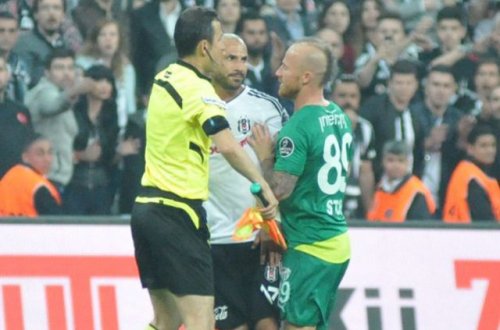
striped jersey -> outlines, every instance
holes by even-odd
[[[231,238],[237,221],[246,209],[255,205],[255,199],[250,192],[251,182],[234,170],[219,152],[212,146],[209,163],[210,167],[209,184],[209,200],[204,203],[207,213],[207,219],[211,234],[211,244],[223,244],[236,243]],[[248,138],[251,134],[251,129],[254,123],[265,123],[269,128],[272,135],[276,134],[281,128],[284,122],[288,119],[288,115],[277,99],[254,89],[246,86],[240,94],[228,102],[226,116],[233,134],[237,140],[258,167],[259,162],[253,150],[248,144]]]

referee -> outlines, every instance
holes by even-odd
[[[195,329],[214,330],[214,300],[213,273],[210,249],[208,244],[209,234],[202,202],[208,198],[208,163],[211,142],[235,169],[250,180],[261,183],[264,189],[264,195],[271,205],[260,210],[264,218],[275,217],[277,202],[268,185],[231,133],[225,115],[225,103],[218,98],[207,76],[218,69],[221,57],[224,53],[221,26],[214,11],[206,8],[192,7],[183,12],[176,23],[174,39],[180,59],[158,74],[155,78],[149,102],[146,137],[146,166],[142,181],[142,189],[134,205],[131,222],[136,258],[143,287],[148,289],[154,312],[154,318],[148,329],[175,330],[183,323],[187,330]]]

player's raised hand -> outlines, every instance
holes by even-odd
[[[249,144],[254,150],[260,162],[274,157],[274,144],[273,139],[267,126],[263,124],[257,123],[252,127],[252,135],[248,139]]]

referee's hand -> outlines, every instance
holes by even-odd
[[[265,220],[269,219],[273,219],[275,218],[277,214],[277,210],[278,202],[269,186],[266,182],[259,182],[262,188],[262,192],[263,196],[268,203],[268,205],[264,207],[261,204],[259,200],[259,211]]]

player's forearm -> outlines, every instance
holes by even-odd
[[[298,177],[282,172],[274,172],[274,160],[270,158],[269,159],[261,160],[260,162],[263,174],[265,179],[269,184],[276,198],[280,201],[289,197],[292,193],[296,185]]]
[[[274,183],[273,185],[274,180],[273,176],[274,172],[273,170],[274,164],[274,160],[272,159],[266,159],[262,161],[260,161],[260,163],[261,167],[264,178],[269,184],[274,193]]]

